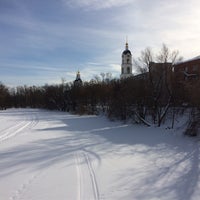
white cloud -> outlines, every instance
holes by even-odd
[[[86,10],[96,10],[107,9],[107,8],[123,6],[133,2],[133,0],[108,0],[101,2],[103,1],[95,0],[63,0],[64,4],[68,6],[84,8]]]

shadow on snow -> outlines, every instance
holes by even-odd
[[[120,172],[117,178],[121,181],[114,184],[119,184],[118,187],[127,190],[123,199],[133,196],[137,199],[145,198],[150,199],[154,197],[160,198],[171,193],[173,199],[190,200],[199,182],[199,144],[190,138],[185,138],[181,136],[170,135],[167,131],[160,128],[146,128],[136,125],[128,125],[117,122],[110,122],[103,117],[91,116],[77,116],[64,113],[46,111],[36,110],[25,111],[27,115],[37,115],[39,122],[46,121],[51,124],[51,122],[55,124],[51,127],[36,129],[34,134],[41,134],[58,133],[56,138],[41,139],[4,151],[0,150],[0,177],[7,176],[11,174],[24,169],[24,167],[32,165],[34,170],[46,168],[55,164],[67,161],[68,165],[74,165],[74,154],[78,151],[84,151],[88,153],[92,159],[98,161],[100,166],[103,157],[109,155],[116,155],[120,157],[128,156],[133,160],[135,155],[142,155],[146,160],[145,162],[150,166],[146,166],[141,165],[141,170],[135,170],[135,165]],[[17,115],[17,110],[12,110],[9,114]],[[130,187],[126,189],[127,182]],[[55,121],[58,122],[59,126],[56,125]]]

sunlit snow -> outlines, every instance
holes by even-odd
[[[128,124],[124,124],[120,122],[110,122],[105,117],[99,116],[79,116],[61,112],[57,112],[34,109],[10,109],[0,112],[0,200],[123,200],[193,200],[200,199],[199,162],[199,143],[196,138],[183,137],[180,133],[182,129],[167,130],[163,128],[147,127],[140,125]]]

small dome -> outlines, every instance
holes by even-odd
[[[131,51],[127,49],[123,51],[122,55],[125,55],[130,54],[131,56]]]

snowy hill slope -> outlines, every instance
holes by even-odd
[[[183,137],[172,130],[166,130],[162,128],[151,128],[135,125],[123,124],[119,122],[110,122],[105,117],[91,116],[78,116],[60,112],[52,112],[43,110],[31,109],[11,109],[0,112],[0,200],[7,200],[105,200],[148,200],[152,199],[173,200],[193,200],[200,199],[199,160],[199,142],[194,138]]]

